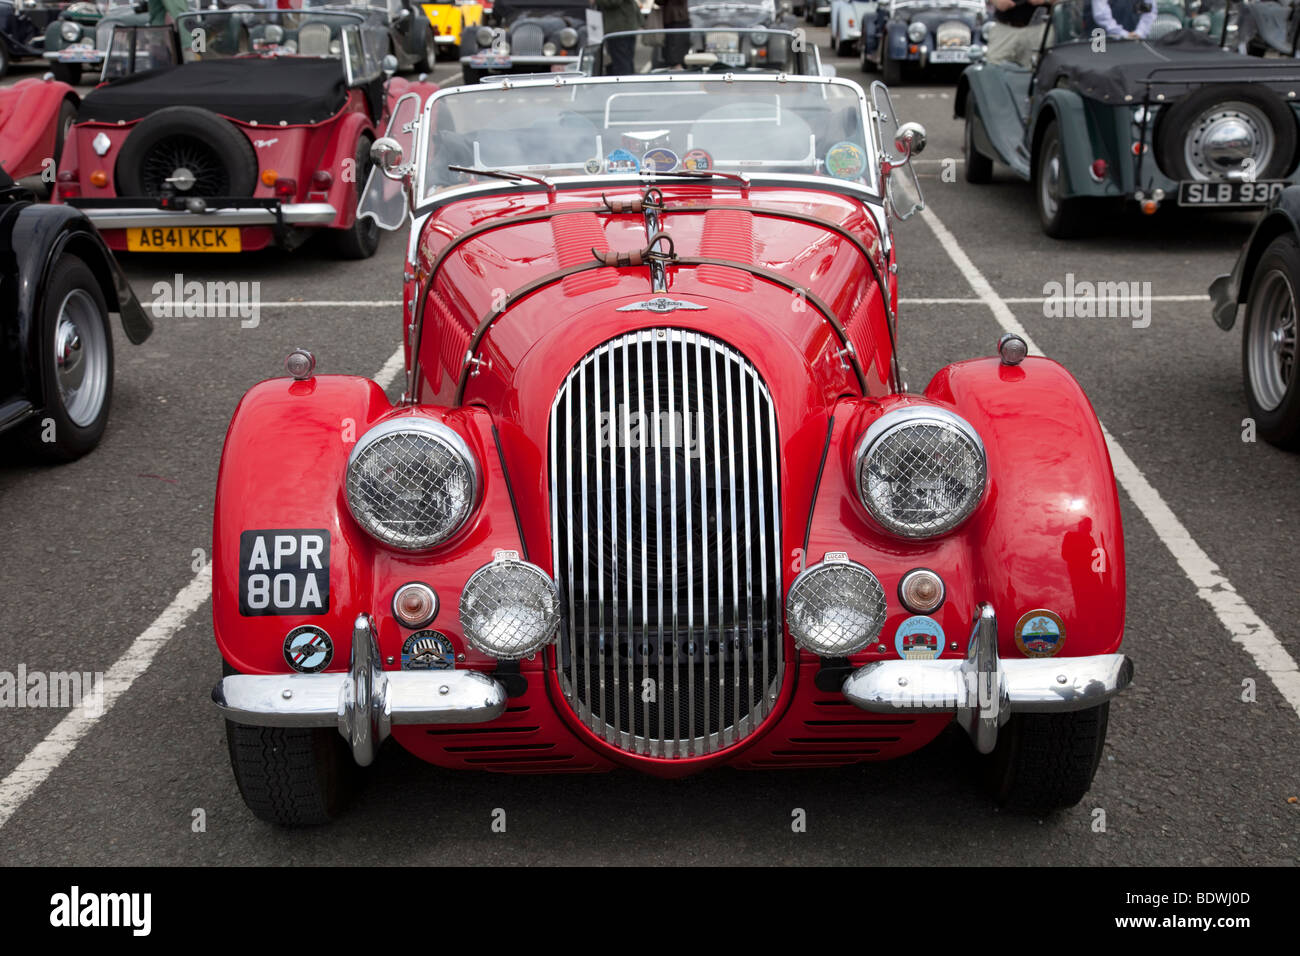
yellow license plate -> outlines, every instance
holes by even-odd
[[[127,230],[128,251],[136,252],[241,252],[241,239],[239,227],[199,227],[173,226],[166,227],[132,228]]]

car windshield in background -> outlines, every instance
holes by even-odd
[[[812,58],[798,50],[799,36],[792,32],[755,29],[688,30],[684,29],[607,34],[600,43],[583,50],[581,70],[590,75],[613,75],[607,63],[610,39],[635,35],[636,41],[632,74],[675,72],[792,72],[814,75],[815,71],[808,65]]]
[[[1229,33],[1237,31],[1237,20],[1241,5],[1235,3],[1228,9],[1227,0],[1152,0],[1155,4],[1155,16],[1144,39],[1154,44],[1169,35],[1185,29],[1201,34],[1211,43],[1221,45],[1225,35],[1225,28]],[[1052,31],[1047,45],[1053,46],[1076,42],[1090,42],[1091,20],[1087,17],[1091,0],[1058,0],[1052,8],[1050,23]],[[1112,41],[1123,42],[1124,38],[1110,37]]]
[[[203,36],[203,43],[183,42],[182,49],[187,61],[253,54],[266,55],[285,54],[339,58],[343,53],[342,29],[362,22],[361,15],[337,10],[204,10],[177,15],[176,22],[182,39]]]
[[[708,171],[833,177],[871,189],[874,182],[872,151],[864,125],[860,88],[846,82],[768,76],[691,78],[665,76],[653,79],[561,79],[448,90],[430,100],[423,191],[426,196],[464,183],[495,181],[447,169],[456,166],[554,177]]]

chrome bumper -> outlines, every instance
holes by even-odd
[[[841,689],[847,699],[858,707],[876,713],[932,713],[955,710],[957,722],[968,732],[979,751],[987,754],[995,748],[999,728],[1015,712],[1047,713],[1080,710],[1098,706],[1130,685],[1134,665],[1124,654],[1003,660],[997,654],[997,620],[992,606],[983,603],[978,609],[965,660],[895,660],[872,662],[847,677]]]
[[[281,205],[278,219],[274,209],[259,207],[217,208],[198,213],[179,210],[165,210],[147,207],[131,208],[107,208],[89,207],[80,209],[98,229],[170,227],[231,226],[274,226],[281,222],[290,225],[319,225],[333,223],[337,216],[337,210],[329,203],[302,203]]]
[[[383,671],[373,621],[363,613],[354,622],[351,662],[348,673],[227,676],[213,688],[212,699],[228,720],[255,726],[320,727],[335,726],[350,744],[355,761],[364,767],[373,761],[375,752],[395,724],[479,723],[496,719],[506,710],[507,694],[500,682],[475,671]]]

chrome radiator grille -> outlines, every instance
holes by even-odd
[[[567,702],[580,719],[614,747],[653,757],[678,758],[710,753],[749,736],[771,710],[780,681],[782,644],[779,479],[776,426],[770,395],[753,368],[741,355],[715,339],[688,331],[655,328],[611,340],[584,357],[562,385],[552,409],[550,431],[551,498],[555,569],[567,620],[557,643],[557,663]]]

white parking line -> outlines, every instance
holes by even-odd
[[[1197,595],[1211,608],[1235,643],[1240,644],[1300,717],[1300,669],[1269,627],[1255,612],[1195,540],[1113,436],[1102,426],[1117,480],[1197,590]],[[1033,353],[1043,354],[1011,311],[1007,299],[1000,298],[951,233],[928,207],[921,216],[981,302],[988,307],[1003,330],[1022,336]]]
[[[924,297],[912,298],[900,297],[900,305],[985,305],[985,300],[979,298],[961,297]],[[1002,302],[1009,304],[1042,304],[1048,301],[1066,303],[1079,301],[1096,302],[1098,297],[1066,296],[1055,298],[1040,297],[1003,297]],[[1153,302],[1207,302],[1211,299],[1208,294],[1171,294],[1169,295],[1153,295],[1147,298]]]
[[[80,742],[149,667],[155,658],[197,609],[209,598],[211,591],[211,564],[207,563],[178,593],[163,612],[139,635],[104,676],[102,709],[94,715],[81,706],[72,709],[24,758],[0,783],[0,828],[4,827],[8,821],[71,753]],[[399,347],[374,378],[385,390],[405,367],[404,350]]]

